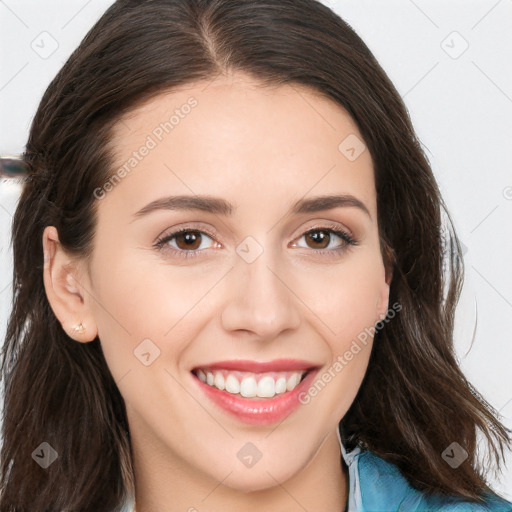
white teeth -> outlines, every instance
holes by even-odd
[[[289,391],[293,390],[299,383],[301,378],[301,374],[292,374],[288,379],[286,383],[286,389]]]
[[[287,389],[286,384],[286,379],[285,377],[281,377],[277,379],[275,383],[275,392],[276,394],[280,394],[286,392]]]
[[[243,379],[240,384],[240,394],[244,397],[254,397],[258,395],[259,386],[256,382],[255,378],[251,377]]]
[[[226,378],[225,385],[225,390],[230,393],[234,394],[238,394],[240,391],[240,384],[238,380],[232,375],[231,374]]]
[[[294,389],[300,382],[305,371],[283,372],[279,375],[274,374],[261,376],[257,381],[258,374],[251,374],[247,372],[236,372],[236,376],[232,373],[227,373],[227,371],[212,371],[198,369],[197,374],[198,378],[209,385],[232,394],[239,394],[244,397],[249,398],[257,397],[264,398],[272,398],[277,394],[281,394]]]
[[[221,372],[217,372],[215,373],[214,382],[214,386],[221,390],[224,390],[225,386],[224,378]]]
[[[266,376],[261,379],[258,383],[258,393],[257,393],[259,397],[273,397],[275,394],[275,382],[272,377]]]

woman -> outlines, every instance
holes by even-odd
[[[24,159],[30,170],[13,222],[15,301],[7,332],[2,372],[6,384],[3,435],[0,510],[188,511],[275,510],[511,510],[511,505],[489,489],[476,457],[476,426],[485,435],[497,460],[511,438],[493,410],[465,379],[453,354],[453,317],[462,281],[460,245],[451,229],[443,239],[444,203],[398,93],[359,36],[331,10],[316,1],[127,0],[116,2],[95,25],[47,89],[32,124]]]

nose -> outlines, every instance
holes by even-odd
[[[227,331],[247,331],[252,333],[262,341],[276,339],[282,331],[296,329],[300,323],[300,300],[293,294],[293,283],[289,283],[289,273],[283,270],[275,258],[271,257],[270,251],[264,251],[255,261],[249,263],[238,257],[234,268],[229,274],[228,288],[230,295],[222,314],[221,319],[223,328]]]

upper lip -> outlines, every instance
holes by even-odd
[[[215,370],[215,369],[219,370],[223,369],[237,371],[258,373],[300,370],[310,370],[318,367],[319,366],[307,361],[295,359],[277,359],[265,362],[261,362],[249,360],[233,360],[219,361],[198,366],[194,368],[196,370],[201,368]]]

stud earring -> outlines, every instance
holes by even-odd
[[[83,325],[81,321],[77,326],[74,327],[74,333],[78,334],[82,334],[84,333],[86,329]]]

